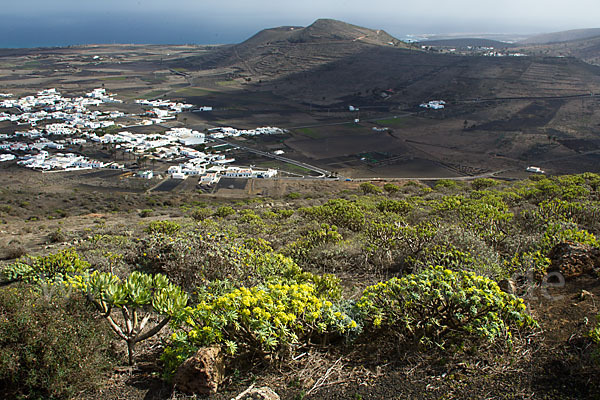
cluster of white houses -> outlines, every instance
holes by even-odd
[[[106,164],[100,161],[92,160],[82,156],[71,153],[64,153],[49,154],[46,150],[42,150],[37,154],[24,156],[16,163],[19,165],[30,168],[44,171],[51,170],[67,170],[90,169],[107,167],[114,168],[123,168],[123,166],[115,163]]]
[[[176,114],[191,109],[193,105],[165,100],[135,100],[136,104],[150,108],[140,114],[126,114],[118,110],[109,111],[91,110],[87,107],[110,103],[123,103],[103,88],[97,88],[81,97],[64,98],[56,89],[41,90],[36,95],[14,99],[12,94],[1,94],[0,109],[4,108],[7,112],[0,112],[0,120],[29,125],[27,130],[0,134],[0,162],[18,159],[17,165],[40,170],[67,170],[87,168],[124,168],[116,163],[104,163],[75,154],[61,151],[72,146],[82,146],[93,143],[106,145],[114,151],[118,150],[141,157],[164,161],[180,161],[179,165],[170,167],[168,173],[174,178],[181,179],[190,176],[201,176],[201,183],[215,183],[222,177],[251,178],[266,178],[276,176],[277,170],[261,170],[229,166],[236,159],[220,154],[200,151],[194,148],[205,143],[207,138],[220,138],[247,135],[267,135],[284,133],[282,129],[274,127],[262,127],[246,130],[227,127],[211,129],[208,134],[183,127],[175,127],[161,133],[144,134],[129,132],[124,124],[117,125],[116,119],[124,117],[141,119],[140,125],[152,124],[175,118]],[[152,171],[144,171],[143,177],[149,178],[154,177]],[[212,111],[211,107],[205,106],[197,111]],[[99,129],[114,126],[110,131]]]
[[[277,169],[258,169],[250,167],[211,165],[207,163],[200,163],[188,162],[177,166],[173,166],[169,168],[168,172],[173,179],[185,179],[189,176],[200,176],[200,184],[211,184],[218,183],[221,178],[244,178],[248,179],[253,178],[274,178],[277,174]]]
[[[65,126],[85,130],[90,130],[108,127],[115,124],[115,119],[123,117],[138,117],[138,125],[150,125],[163,122],[167,119],[174,119],[177,114],[194,107],[193,105],[165,100],[156,101],[136,100],[140,105],[153,107],[140,115],[127,115],[120,111],[109,111],[91,110],[87,107],[105,104],[117,104],[123,102],[113,97],[116,95],[107,92],[104,88],[97,88],[87,93],[82,97],[74,97],[70,98],[64,97],[54,88],[39,91],[36,95],[32,95],[16,99],[8,99],[13,95],[5,93],[0,103],[0,107],[14,112],[0,112],[0,121],[9,121],[19,124],[27,124],[34,127],[45,121],[64,121]]]
[[[284,133],[283,129],[275,127],[259,127],[255,129],[243,130],[245,129],[237,129],[230,127],[216,127],[218,128],[209,129],[208,131],[210,136],[214,138],[219,138],[245,136],[265,135],[280,134]]]
[[[444,109],[445,107],[446,102],[443,100],[433,100],[426,103],[424,103],[420,104],[420,107],[430,109]]]

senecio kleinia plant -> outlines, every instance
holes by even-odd
[[[108,321],[110,326],[117,335],[127,343],[129,360],[131,366],[134,362],[135,345],[140,342],[158,333],[169,321],[173,317],[179,317],[187,305],[188,297],[179,287],[174,285],[163,275],[159,274],[152,276],[136,271],[132,273],[124,281],[111,273],[95,271],[91,274],[84,274],[70,277],[70,284],[84,293]],[[154,312],[161,315],[161,320],[150,329],[145,330]],[[121,310],[122,320],[116,319],[113,314],[113,310]]]
[[[437,266],[430,267],[422,272],[388,280],[367,288],[357,304],[365,317],[366,323],[377,329],[387,329],[400,334],[403,339],[414,339],[426,346],[437,346],[444,349],[447,344],[460,344],[469,339],[480,339],[490,342],[500,339],[511,344],[511,330],[537,326],[536,322],[526,313],[526,307],[521,299],[503,292],[495,282],[487,278],[465,271],[453,271]]]
[[[172,342],[163,355],[168,375],[169,369],[174,370],[185,358],[182,354],[182,349],[216,344],[221,345],[229,355],[248,353],[267,355],[276,355],[282,351],[289,350],[290,345],[306,340],[311,336],[333,334],[348,334],[359,329],[357,323],[342,310],[324,297],[318,296],[315,287],[309,283],[293,284],[269,283],[249,288],[241,287],[217,295],[203,294],[194,308],[188,307],[182,329],[171,336]]]

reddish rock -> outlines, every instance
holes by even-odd
[[[590,273],[600,266],[600,249],[595,248],[588,245],[568,241],[557,244],[553,247],[548,256],[551,262],[548,272],[559,272],[567,279],[573,278],[583,274]]]
[[[181,391],[190,394],[210,394],[216,392],[220,383],[224,380],[224,362],[219,347],[213,346],[214,347],[202,348],[193,356],[188,359],[178,368],[174,377],[173,382],[176,388]]]

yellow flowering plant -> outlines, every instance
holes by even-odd
[[[360,326],[342,309],[327,298],[318,295],[315,286],[311,283],[268,283],[248,288],[242,287],[223,290],[223,286],[213,294],[209,291],[201,292],[196,307],[187,307],[187,313],[178,321],[181,328],[171,338],[171,342],[162,357],[167,367],[167,377],[171,374],[191,348],[216,344],[220,344],[229,355],[256,354],[277,358],[291,351],[292,345],[309,342],[311,338],[319,337],[324,341],[326,337],[346,335],[357,332]]]

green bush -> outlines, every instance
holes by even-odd
[[[382,190],[381,188],[369,182],[364,182],[359,185],[359,187],[363,194],[379,194],[383,191]]]
[[[281,209],[276,211],[277,214],[280,219],[286,219],[290,217],[294,214],[294,210],[288,209]]]
[[[81,259],[78,253],[73,249],[66,249],[56,253],[37,257],[27,256],[8,266],[2,271],[2,278],[6,281],[13,281],[20,280],[31,283],[36,282],[38,283],[46,281],[60,281],[65,279],[68,274],[82,272],[90,267],[89,263]]]
[[[592,341],[596,344],[597,348],[596,349],[596,354],[600,356],[600,315],[599,313],[596,317],[596,322],[592,329],[589,331],[588,335]]]
[[[194,220],[198,221],[202,221],[211,216],[213,213],[212,209],[209,207],[197,207],[192,211],[191,216]]]
[[[145,218],[151,216],[153,216],[152,215],[154,211],[153,209],[142,209],[139,214],[141,218]]]
[[[235,214],[235,210],[232,207],[228,206],[220,206],[215,212],[215,216],[224,218],[230,215],[231,215]]]
[[[163,356],[163,360],[168,368],[165,375],[170,376],[186,354],[190,353],[191,346],[207,346],[215,344],[222,345],[226,352],[232,356],[241,354],[269,356],[272,360],[290,353],[292,344],[305,343],[317,336],[342,335],[358,328],[358,324],[337,306],[327,299],[318,296],[315,287],[310,283],[296,284],[269,283],[249,288],[242,287],[223,293],[204,293],[200,296],[197,306],[190,309],[185,319],[185,328],[171,336],[171,344],[167,347]]]
[[[95,271],[91,274],[87,273],[70,277],[69,284],[83,293],[86,297],[108,321],[110,326],[118,337],[127,343],[128,349],[128,360],[130,365],[134,365],[135,349],[136,344],[157,334],[172,318],[180,315],[187,304],[188,296],[179,287],[174,285],[163,275],[158,274],[153,276],[135,271],[122,281],[116,276],[111,273]],[[157,323],[153,325],[147,325],[151,317],[156,315],[160,316]],[[122,318],[115,319],[112,311],[121,310]]]
[[[384,183],[383,189],[387,192],[391,194],[398,192],[400,188],[396,185],[391,183],[386,183],[385,185]]]
[[[2,387],[1,398],[46,399],[67,399],[93,391],[110,368],[113,361],[110,355],[110,333],[107,325],[100,323],[92,316],[88,305],[79,297],[57,296],[49,300],[37,291],[32,290],[26,286],[13,286],[0,288],[0,387]]]
[[[440,190],[445,188],[450,189],[454,189],[458,188],[462,186],[462,184],[454,180],[448,179],[441,179],[437,181],[434,187],[435,190]]]
[[[361,230],[364,225],[366,216],[364,212],[360,206],[354,202],[342,199],[333,199],[322,205],[308,208],[301,209],[304,214],[320,222],[326,222],[334,225],[348,228],[355,231]]]
[[[146,229],[146,232],[152,234],[156,234],[173,235],[179,232],[182,228],[180,224],[174,221],[164,220],[158,221],[153,221],[149,223]]]
[[[319,246],[330,243],[337,243],[343,239],[336,226],[331,226],[327,224],[322,224],[320,230],[310,231],[301,238],[289,244],[283,252],[298,261],[307,261],[311,250]]]
[[[400,278],[394,278],[367,288],[364,292],[358,304],[366,319],[373,328],[387,330],[400,336],[401,340],[415,341],[427,347],[448,348],[449,345],[462,345],[469,341],[493,342],[499,340],[505,343],[510,343],[513,330],[533,327],[537,324],[526,312],[526,308],[522,300],[501,291],[497,284],[493,281],[470,272],[460,271],[455,272],[438,266],[427,269],[417,274],[413,274]]]
[[[475,190],[479,190],[491,187],[498,185],[498,183],[496,180],[488,178],[478,178],[472,181],[472,188]]]

